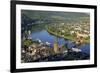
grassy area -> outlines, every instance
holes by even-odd
[[[32,40],[27,39],[23,41],[23,45],[28,47],[33,43]]]
[[[90,43],[90,37],[89,37],[85,39],[84,42],[86,43]]]
[[[75,42],[76,41],[77,41],[76,37],[71,35],[64,36],[66,35],[62,36],[61,34],[57,33],[54,32],[47,28],[46,28],[49,33],[55,35],[59,37],[63,37],[62,38],[70,40]],[[86,38],[84,41],[84,43],[90,43],[90,38]]]
[[[61,37],[65,39],[70,39],[68,40],[77,41],[75,40],[76,38],[75,37],[70,35],[66,36],[62,36],[62,35],[54,32],[48,29],[46,30],[51,34],[55,35],[59,37]]]

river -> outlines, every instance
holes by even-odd
[[[37,31],[33,31],[30,36],[32,39],[33,40],[34,40],[38,39],[42,41],[43,43],[48,42],[52,45],[50,46],[53,46],[55,38],[56,38],[56,36],[49,34],[44,28],[43,30]],[[74,41],[66,40],[63,38],[58,38],[58,42],[59,46],[61,46],[65,44],[66,42],[68,44],[68,48],[70,48],[71,49],[73,45],[76,45],[72,42]],[[82,52],[87,54],[90,55],[90,44],[84,44],[80,46],[80,48],[82,51]]]

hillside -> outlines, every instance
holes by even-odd
[[[61,21],[62,23],[62,21],[66,22],[73,21],[77,21],[81,19],[88,18],[89,20],[89,14],[83,13],[67,12],[63,12],[49,11],[41,11],[27,10],[22,10],[22,15],[25,15],[29,18],[36,21],[41,21],[52,22]]]

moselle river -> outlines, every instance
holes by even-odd
[[[31,36],[32,40],[37,40],[38,39],[42,41],[44,43],[48,42],[52,45],[50,46],[53,46],[56,36],[49,34],[46,30],[42,30],[40,31],[36,31],[31,33],[30,38]],[[70,50],[73,46],[74,45],[76,44],[72,42],[74,41],[66,40],[63,38],[58,38],[58,42],[59,46],[64,45],[66,42],[68,46],[69,49],[70,47]],[[81,49],[83,53],[88,53],[86,54],[90,55],[90,44],[84,44],[80,46],[80,50]]]

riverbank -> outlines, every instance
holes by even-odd
[[[72,40],[70,41],[76,42],[77,41],[76,37],[75,37],[71,35],[69,35],[65,36],[58,33],[56,33],[50,30],[46,27],[47,32],[53,35],[63,38],[67,40]],[[84,43],[87,44],[91,43],[90,42],[90,39],[88,38],[86,39],[84,39]]]

